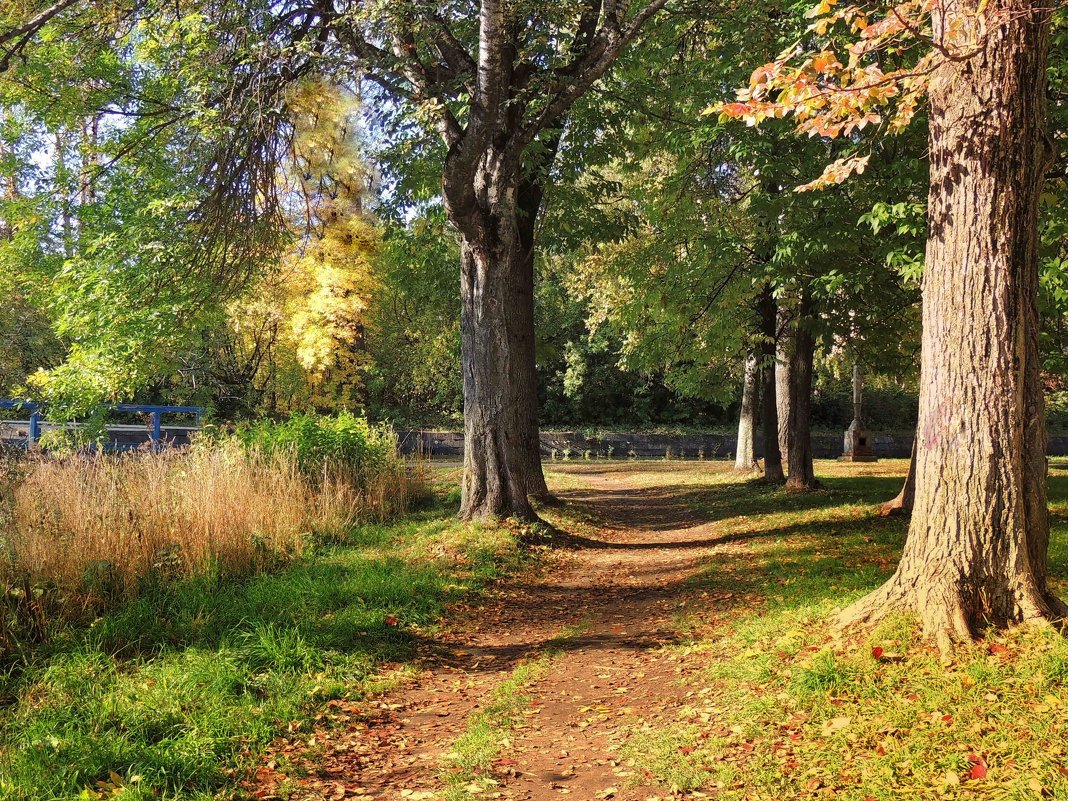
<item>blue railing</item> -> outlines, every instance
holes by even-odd
[[[194,419],[193,428],[199,429],[204,411],[203,407],[141,404],[113,404],[106,407],[107,412],[149,414],[148,436],[154,447],[158,447],[162,441],[163,415],[176,414],[185,414],[192,415]],[[0,399],[0,409],[7,410],[26,411],[30,413],[28,424],[27,446],[32,447],[40,440],[44,418],[42,405],[32,401]]]

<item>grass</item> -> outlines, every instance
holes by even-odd
[[[0,656],[23,645],[37,621],[50,628],[55,619],[91,615],[131,599],[157,585],[204,576],[239,579],[294,559],[316,541],[343,538],[356,522],[389,518],[406,512],[415,496],[424,491],[422,473],[395,455],[377,460],[372,468],[357,473],[339,469],[324,461],[317,474],[311,475],[292,450],[267,453],[226,440],[202,443],[185,451],[140,452],[119,456],[92,455],[36,456],[0,464],[0,582],[20,590],[21,596],[6,593],[0,604]]]
[[[486,583],[519,558],[513,537],[505,530],[457,523],[449,510],[435,508],[402,523],[361,525],[344,542],[320,547],[279,572],[233,581],[207,575],[151,589],[87,626],[66,628],[1,685],[7,703],[0,712],[0,800],[23,801],[121,796],[124,801],[195,799],[201,801],[239,797],[239,785],[262,750],[283,730],[308,726],[302,719],[311,705],[335,698],[357,699],[382,688],[383,666],[412,660],[418,638],[431,634],[446,606]]]
[[[805,496],[743,484],[725,476],[691,495],[691,505],[721,522],[717,530],[737,544],[720,551],[696,583],[708,606],[685,621],[691,637],[678,653],[707,665],[689,679],[690,701],[670,727],[638,727],[630,740],[627,756],[645,775],[679,792],[702,791],[723,799],[842,799],[846,801],[889,801],[893,799],[1068,799],[1068,640],[1051,631],[1023,629],[991,636],[974,646],[962,648],[951,666],[942,663],[937,652],[919,638],[912,619],[890,619],[870,633],[836,638],[827,622],[842,605],[877,586],[894,569],[908,523],[874,516],[872,505],[895,494],[904,463],[883,462],[868,466],[821,463],[817,470],[827,489]],[[1062,459],[1051,468],[1052,572],[1062,594],[1068,572],[1068,471]]]

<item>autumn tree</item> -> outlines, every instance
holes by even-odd
[[[838,182],[865,168],[869,158],[858,151],[856,132],[867,125],[885,126],[891,133],[907,125],[926,96],[930,154],[929,227],[923,281],[923,342],[914,511],[901,562],[890,581],[843,612],[843,623],[869,622],[895,611],[913,612],[942,647],[977,634],[982,626],[1062,619],[1066,609],[1047,587],[1048,522],[1043,388],[1040,379],[1038,295],[1038,214],[1044,171],[1052,155],[1047,126],[1046,71],[1052,12],[1047,6],[1023,0],[944,0],[873,8],[825,2],[813,10],[812,36],[825,47],[811,54],[796,48],[757,71],[736,104],[725,104],[723,113],[756,121],[772,116],[795,115],[804,131],[830,138],[848,135],[854,151],[833,162],[809,187]],[[855,37],[845,50],[837,49],[835,36],[844,29]],[[911,46],[917,55],[906,64],[895,63],[904,48]]]

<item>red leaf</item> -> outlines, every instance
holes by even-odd
[[[878,660],[882,658],[884,651],[883,647],[876,646],[873,647],[871,652],[874,659]]]
[[[973,764],[969,776],[972,780],[984,779],[987,775],[987,768],[985,764],[979,763]]]
[[[397,617],[392,615],[390,615],[385,617],[384,621],[387,626],[394,627],[398,625],[399,621]]]
[[[942,721],[946,723],[947,725],[952,724],[953,720],[953,716],[949,714],[947,714],[942,717]]]
[[[975,753],[968,753],[967,759],[970,763],[975,764],[981,764],[986,765],[985,760],[979,755]]]

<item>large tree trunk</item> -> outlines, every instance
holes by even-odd
[[[760,319],[762,337],[761,352],[761,392],[762,426],[764,449],[764,480],[769,483],[780,484],[785,481],[781,454],[778,437],[778,409],[776,387],[776,360],[777,306],[770,284],[763,289],[757,301],[757,306]]]
[[[527,495],[544,489],[539,456],[534,452],[537,436],[533,325],[533,273],[521,232],[521,217],[515,189],[495,171],[485,168],[480,171],[479,182],[485,189],[478,207],[449,212],[461,236],[461,323],[465,434],[461,514],[462,519],[515,517],[526,520],[537,519]],[[528,395],[535,394],[533,405]]]
[[[757,467],[755,452],[755,438],[758,380],[758,365],[756,353],[751,353],[747,356],[744,367],[743,385],[739,416],[736,451],[735,472],[752,473]]]
[[[1047,132],[1046,68],[1049,33],[1048,15],[1025,0],[995,0],[989,4],[988,32],[972,57],[945,61],[932,76],[930,88],[930,162],[929,229],[923,285],[923,338],[915,503],[902,559],[894,576],[880,589],[843,612],[843,622],[870,621],[892,610],[918,614],[925,631],[946,650],[952,641],[973,636],[983,626],[1062,618],[1066,610],[1047,588],[1048,523],[1043,398],[1039,372],[1037,289],[1038,200],[1051,147]],[[972,5],[950,0],[934,10],[935,40],[950,26],[975,27]]]
[[[788,451],[788,471],[787,488],[794,491],[806,491],[819,486],[815,478],[811,439],[812,379],[815,344],[813,305],[808,289],[802,291],[797,323],[793,331],[793,346],[790,353],[789,370]]]
[[[908,470],[902,488],[896,497],[880,505],[879,513],[883,516],[889,516],[901,513],[911,513],[914,504],[916,479],[916,463],[917,445],[919,438],[919,432],[917,431],[912,448]]]

